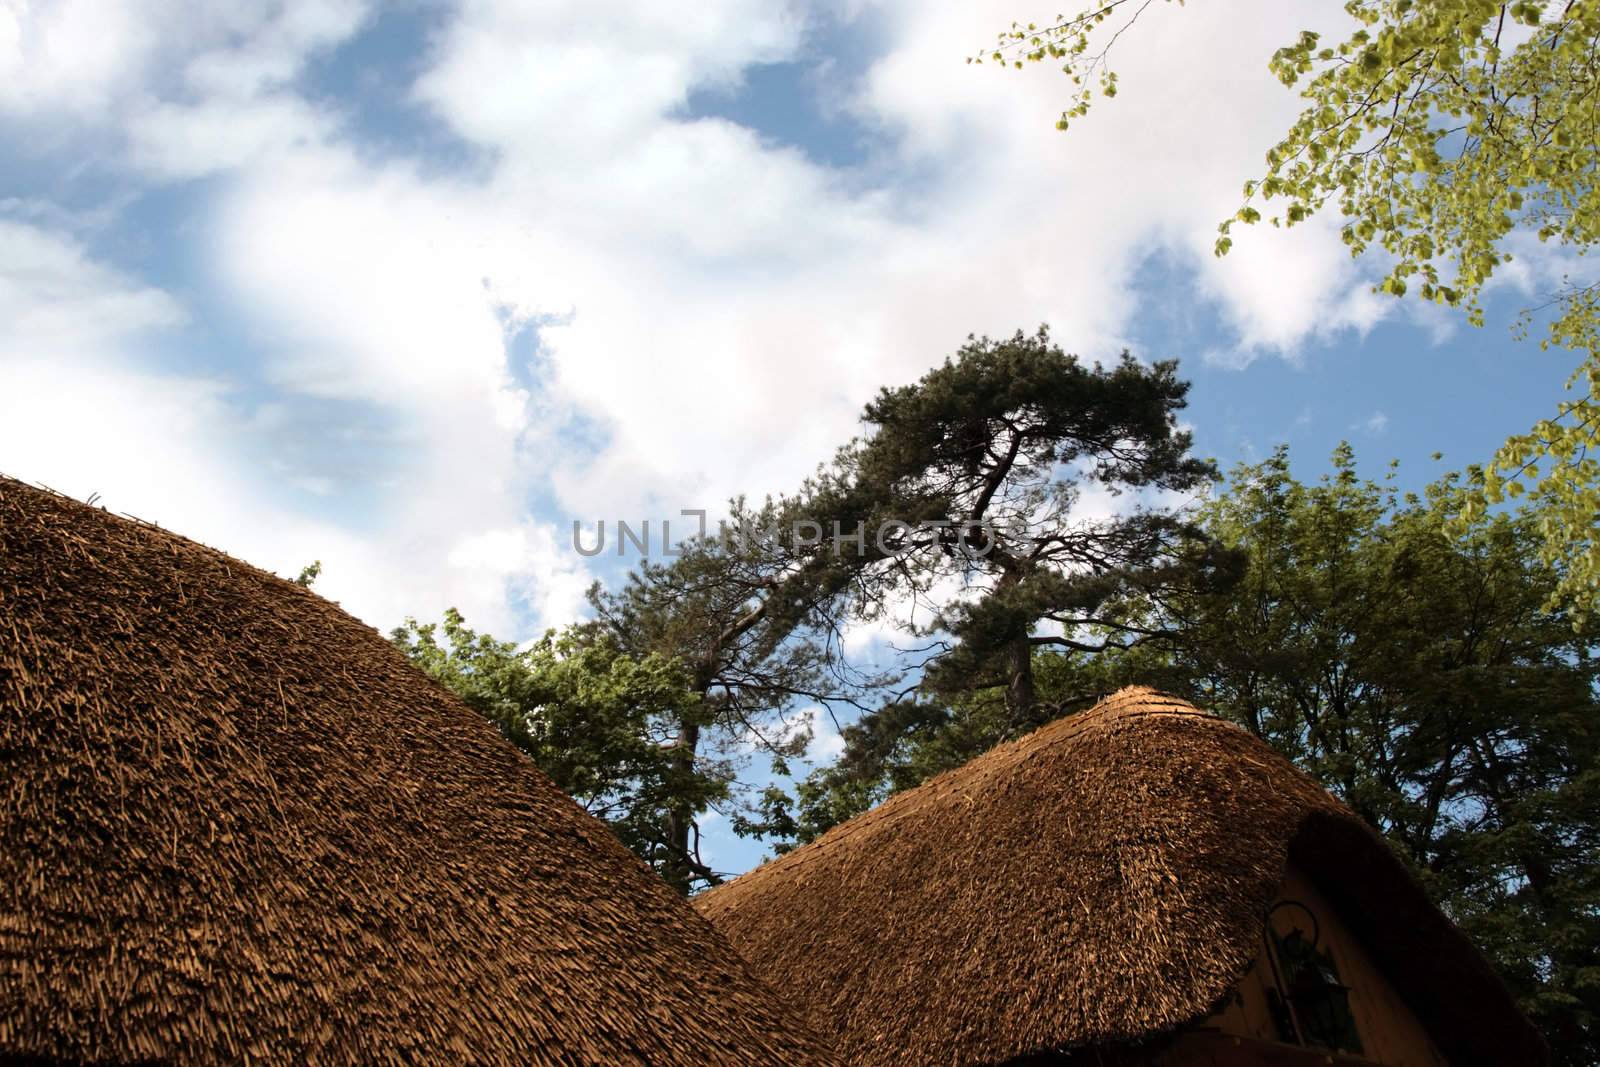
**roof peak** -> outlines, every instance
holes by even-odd
[[[1048,748],[1068,742],[1081,730],[1104,726],[1112,721],[1152,715],[1194,716],[1219,722],[1224,721],[1177,696],[1146,685],[1130,685],[1102,697],[1085,710],[1068,714],[1044,724],[1026,734],[1000,744],[957,767],[942,772],[909,789],[891,795],[875,807],[832,828],[813,841],[699,895],[708,898],[760,872],[781,868],[811,850],[827,850],[858,834],[872,832],[939,792],[956,788],[970,779],[980,779],[991,770],[1019,763]]]
[[[309,590],[177,535],[11,479],[0,478],[0,694],[0,1057],[70,1062],[233,1062],[273,1060],[362,1063],[391,1059],[723,1064],[810,1062],[817,1042],[706,923],[479,715],[415,669],[379,633]]]
[[[694,900],[763,976],[792,995],[848,1063],[999,1062],[1046,1050],[1138,1040],[1202,1019],[1248,967],[1259,943],[1261,916],[1281,882],[1292,847],[1311,875],[1341,883],[1374,944],[1454,1062],[1537,1062],[1538,1040],[1472,946],[1440,915],[1377,835],[1311,779],[1246,731],[1173,695],[1142,685],[1121,690],[901,794],[810,843]]]

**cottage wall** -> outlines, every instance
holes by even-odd
[[[1367,950],[1350,933],[1322,894],[1300,870],[1289,867],[1277,900],[1298,902],[1310,910],[1317,920],[1320,943],[1333,959],[1342,982],[1349,987],[1350,1010],[1362,1045],[1361,1056],[1336,1056],[1333,1062],[1370,1063],[1391,1067],[1448,1067],[1448,1063],[1415,1015],[1376,966]],[[1201,1025],[1200,1030],[1255,1041],[1280,1043],[1279,1029],[1272,1012],[1270,995],[1275,986],[1266,943],[1224,1007]],[[1303,912],[1295,906],[1274,909],[1273,922],[1280,935],[1306,923]],[[1189,1043],[1197,1050],[1204,1043],[1220,1048],[1243,1046],[1204,1038]],[[1264,1062],[1252,1059],[1222,1059],[1217,1064]],[[1324,1052],[1314,1062],[1329,1062]]]

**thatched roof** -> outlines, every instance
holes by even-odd
[[[1060,720],[890,800],[812,843],[697,898],[696,904],[767,979],[798,1003],[846,1062],[856,1064],[993,1064],[1027,1053],[1144,1039],[1204,1018],[1246,970],[1260,942],[1261,922],[1291,858],[1318,883],[1455,1065],[1541,1062],[1543,1045],[1477,951],[1433,907],[1380,838],[1315,783],[1246,732],[1152,689],[1126,689],[1084,713]]]
[[[0,478],[0,1061],[632,1063],[792,1063],[812,1060],[811,1039],[708,924],[472,711],[415,670],[378,634],[312,593],[183,538]]]

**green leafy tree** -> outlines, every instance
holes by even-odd
[[[1026,721],[1037,703],[1033,652],[1042,647],[1083,648],[1083,627],[1092,621],[1115,633],[1095,640],[1134,644],[1150,635],[1105,608],[1131,589],[1156,600],[1185,583],[1205,580],[1217,561],[1191,526],[1178,520],[1170,508],[1136,501],[1122,513],[1097,518],[1076,509],[1086,488],[1108,493],[1181,494],[1208,485],[1213,467],[1189,454],[1190,436],[1175,425],[1188,390],[1171,361],[1142,366],[1126,354],[1109,366],[1088,366],[1059,349],[1043,330],[1002,340],[971,339],[956,355],[912,385],[882,391],[864,412],[867,435],[839,454],[828,511],[835,527],[865,529],[875,556],[849,575],[856,613],[870,619],[896,603],[925,602],[933,611],[923,630],[934,654],[922,663],[924,690],[947,693],[972,689],[1002,689],[1011,716]]]
[[[695,716],[700,705],[681,662],[656,654],[628,655],[602,631],[583,625],[551,632],[525,649],[472,630],[453,608],[439,625],[410,619],[391,636],[413,664],[458,695],[491,722],[588,811],[608,822],[622,841],[660,872],[671,873],[678,859],[665,832],[668,813],[684,806],[697,811],[728,797],[726,780],[676,759],[672,747],[679,724]]]
[[[671,724],[666,754],[680,776],[702,776],[722,786],[716,799],[685,793],[663,811],[664,877],[683,892],[723,880],[700,854],[698,821],[710,799],[722,800],[736,832],[750,835],[782,828],[771,823],[770,792],[750,800],[740,776],[755,755],[765,757],[774,773],[787,774],[787,760],[803,752],[811,736],[809,722],[798,714],[802,708],[860,702],[883,679],[853,671],[838,653],[842,576],[852,564],[818,552],[800,523],[810,512],[808,492],[751,507],[736,499],[723,529],[688,540],[669,564],[645,560],[614,591],[595,586],[590,592],[594,630],[634,657],[659,657],[682,666],[689,697]]]
[[[1234,217],[1221,223],[1215,252],[1227,254],[1234,225],[1262,222],[1261,202],[1279,202],[1269,221],[1290,227],[1331,206],[1344,218],[1342,234],[1353,255],[1374,250],[1389,262],[1380,290],[1464,309],[1473,324],[1482,324],[1481,296],[1498,269],[1511,260],[1512,238],[1526,233],[1574,254],[1572,271],[1539,312],[1551,312],[1545,343],[1571,348],[1583,357],[1554,416],[1506,442],[1483,473],[1477,494],[1463,501],[1463,517],[1530,488],[1541,506],[1540,549],[1548,560],[1562,563],[1553,593],[1584,613],[1600,598],[1600,464],[1589,453],[1600,441],[1600,284],[1581,259],[1600,239],[1600,197],[1595,187],[1600,136],[1600,5],[1588,0],[1348,0],[1344,7],[1356,24],[1347,39],[1329,44],[1309,30],[1271,56],[1270,67],[1286,86],[1298,88],[1307,106],[1279,143],[1267,151],[1265,171],[1244,184],[1243,203]],[[1107,50],[1151,6],[1152,0],[1107,0],[1047,26],[1012,26],[978,60],[1019,68],[1030,62],[1060,63],[1075,85],[1059,128],[1085,114],[1094,98],[1117,92]]]
[[[1566,1065],[1591,1064],[1600,1052],[1600,716],[1596,684],[1596,626],[1544,608],[1550,590],[1561,580],[1556,564],[1540,559],[1538,513],[1468,514],[1472,491],[1460,476],[1444,477],[1417,496],[1359,478],[1348,446],[1339,448],[1329,477],[1309,486],[1292,477],[1287,451],[1233,472],[1227,491],[1203,507],[1197,520],[1244,565],[1231,584],[1187,587],[1162,601],[1128,596],[1123,611],[1161,637],[1124,650],[1039,652],[1040,709],[1030,722],[1014,723],[993,694],[976,693],[941,707],[887,709],[847,730],[844,757],[806,782],[793,820],[796,839],[807,839],[863,807],[1130,682],[1155,683],[1241,724],[1317,777],[1385,835],[1442,906],[1493,961]]]
[[[1061,712],[1055,697],[1041,698],[1038,673],[1057,662],[1038,653],[1053,647],[1087,654],[1134,647],[1162,636],[1147,618],[1130,616],[1123,602],[1161,603],[1178,588],[1229,581],[1229,557],[1158,499],[1103,517],[1077,510],[1083,492],[1179,494],[1210,484],[1213,468],[1189,454],[1190,438],[1175,425],[1187,391],[1172,362],[1143,367],[1127,355],[1109,366],[1088,366],[1058,348],[1043,329],[1001,341],[975,338],[915,384],[882,391],[863,413],[866,432],[806,487],[807,514],[816,516],[820,536],[796,573],[834,597],[835,609],[854,621],[907,620],[908,604],[926,619],[910,627],[925,643],[914,650],[916,683],[844,726],[845,758],[798,784],[798,803],[776,788],[761,798],[762,818],[742,827],[772,838],[779,851],[808,840],[898,789],[988,746],[958,739],[1025,732]],[[901,764],[908,744],[916,753]]]
[[[841,652],[844,626],[877,617],[899,599],[922,597],[938,609],[930,628],[941,648],[919,666],[933,691],[997,690],[1017,722],[1035,714],[1033,651],[1045,645],[1078,646],[1059,630],[1093,618],[1111,628],[1120,620],[1096,610],[1129,589],[1151,598],[1210,565],[1187,527],[1156,506],[1097,521],[1071,516],[1081,489],[1186,491],[1209,481],[1213,468],[1188,455],[1189,439],[1174,422],[1187,390],[1170,362],[1143,367],[1127,356],[1109,367],[1086,367],[1041,333],[1001,342],[974,340],[915,385],[883,391],[863,415],[868,430],[793,494],[752,506],[735,499],[722,529],[688,539],[665,562],[645,558],[617,588],[589,590],[594,619],[525,649],[473,632],[452,612],[442,626],[410,622],[394,636],[413,661],[480,709],[572,794],[607,819],[683,893],[722,880],[699,852],[699,819],[714,807],[742,834],[793,837],[800,831],[781,788],[755,793],[743,772],[759,756],[780,776],[810,740],[809,716],[843,703],[865,712],[898,675],[857,670]],[[1123,640],[1143,640],[1130,626]]]
[[[1594,663],[1597,629],[1544,606],[1561,573],[1538,555],[1540,513],[1485,515],[1469,508],[1474,496],[1458,476],[1443,477],[1419,498],[1358,478],[1349,448],[1335,452],[1333,475],[1310,487],[1292,478],[1286,452],[1233,474],[1233,490],[1210,506],[1204,521],[1216,537],[1249,550],[1249,572],[1226,593],[1199,595],[1183,606],[1192,622],[1161,681],[1241,723],[1309,770],[1385,834],[1436,898],[1496,964],[1566,1065],[1591,1064],[1600,1052],[1600,714]]]
[[[848,703],[862,710],[896,675],[858,673],[839,652],[842,629],[918,599],[936,611],[927,629],[938,650],[920,665],[928,685],[943,689],[998,688],[1018,719],[1033,714],[1033,648],[1072,642],[1059,634],[1036,632],[1041,621],[1071,627],[1125,586],[1151,595],[1207,566],[1188,529],[1157,507],[1095,522],[1070,516],[1084,484],[1109,490],[1186,491],[1209,481],[1212,468],[1188,455],[1189,437],[1175,427],[1187,388],[1169,362],[1145,368],[1126,356],[1108,368],[1090,367],[1063,353],[1043,331],[999,342],[977,338],[913,386],[884,390],[864,411],[865,432],[795,494],[751,507],[736,500],[725,531],[693,540],[671,562],[644,561],[616,590],[591,592],[596,624],[630,655],[658,654],[685,665],[696,713],[678,725],[672,748],[683,769],[700,768],[740,795],[739,764],[753,749],[782,774],[811,736],[797,711]],[[679,859],[666,876],[682,889],[720,880],[695,847],[698,810],[686,802],[667,813],[667,846]],[[789,837],[797,831],[783,790],[770,789],[729,806],[736,833]]]

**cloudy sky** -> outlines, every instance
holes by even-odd
[[[571,521],[644,519],[790,487],[853,432],[859,407],[881,385],[909,382],[975,334],[1048,324],[1072,352],[1178,359],[1194,386],[1189,414],[1201,452],[1231,464],[1287,440],[1312,474],[1338,439],[1350,438],[1371,471],[1396,456],[1413,478],[1477,459],[1552,406],[1566,362],[1510,341],[1505,323],[1528,295],[1508,286],[1485,330],[1370,294],[1377,265],[1350,261],[1329,225],[1243,232],[1225,261],[1210,256],[1214,230],[1297,103],[1266,71],[1267,56],[1304,26],[1341,27],[1340,3],[1249,0],[1155,7],[1119,48],[1122,93],[1065,136],[1053,131],[1067,85],[1042,68],[1014,76],[962,62],[1013,18],[1054,14],[1024,5],[704,0],[696,5],[325,0],[235,4],[206,0],[0,0],[0,471],[151,520],[288,576],[320,558],[319,590],[377,627],[458,605],[472,621],[517,638],[576,616],[587,581],[616,573],[571,551]]]

